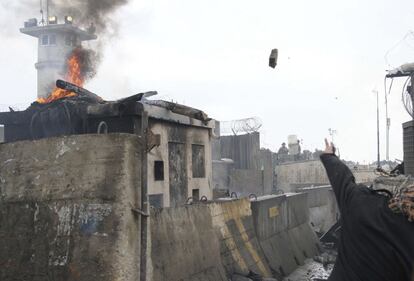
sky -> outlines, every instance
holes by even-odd
[[[289,1],[269,0],[251,1],[237,0],[130,0],[129,4],[116,11],[110,18],[119,24],[116,36],[101,38],[105,45],[103,59],[96,77],[84,86],[109,101],[141,92],[157,90],[160,98],[171,100],[201,109],[217,120],[225,121],[256,117],[262,121],[261,142],[263,147],[276,151],[289,135],[294,134],[301,138],[303,149],[323,148],[323,139],[329,136],[329,128],[337,130],[333,137],[343,159],[366,163],[376,159],[376,90],[379,94],[381,158],[385,159],[385,106],[384,77],[386,70],[414,60],[414,36],[410,33],[414,28],[414,2],[407,0],[346,0],[293,0]],[[25,19],[39,17],[38,9],[16,9],[17,4],[9,3],[39,2],[27,0],[17,1],[0,0],[0,84],[0,110],[10,105],[22,109],[36,99],[36,71],[34,67],[37,57],[37,40],[19,33]],[[388,109],[391,120],[390,137],[390,160],[402,159],[402,123],[411,120],[400,102],[404,79],[395,79],[388,100]],[[272,48],[279,48],[279,60],[276,69],[268,68],[268,58]]]

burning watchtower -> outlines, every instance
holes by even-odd
[[[81,45],[83,41],[93,40],[97,39],[92,25],[87,32],[72,25],[73,21],[72,17],[66,16],[63,23],[59,24],[56,15],[48,18],[47,24],[38,24],[37,19],[30,19],[24,23],[24,28],[19,29],[23,33],[38,38],[38,61],[35,65],[38,74],[37,85],[37,94],[38,98],[47,98],[53,89],[57,79],[65,79],[65,69],[68,57],[73,51],[73,50]]]

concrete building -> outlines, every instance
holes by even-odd
[[[47,98],[54,88],[57,79],[64,79],[66,63],[68,56],[76,47],[81,46],[83,41],[94,40],[98,37],[91,32],[84,31],[79,28],[72,25],[73,19],[69,16],[65,17],[64,23],[59,23],[58,18],[53,16],[49,18],[45,25],[39,25],[36,19],[30,19],[20,31],[25,34],[34,37],[38,39],[38,61],[35,65],[37,72],[37,92],[38,98]]]
[[[148,182],[151,206],[160,207],[181,206],[185,204],[188,198],[192,197],[196,201],[200,200],[203,196],[207,199],[212,199],[212,170],[211,147],[211,130],[214,128],[200,123],[194,123],[182,121],[178,122],[172,118],[163,118],[152,110],[148,110],[150,119],[149,126],[150,130],[155,134],[160,136],[160,144],[148,153]],[[175,116],[182,119],[182,116]]]
[[[142,118],[143,111],[148,114],[148,122],[147,137],[152,144],[147,153],[148,189],[151,205],[155,207],[172,207],[184,205],[191,196],[196,201],[205,196],[207,200],[212,198],[212,154],[211,145],[213,137],[212,133],[215,124],[214,120],[204,121],[195,118],[191,112],[202,112],[191,108],[162,101],[153,101],[155,104],[131,102],[138,108],[129,110],[123,109],[122,103],[114,107],[113,103],[90,105],[88,111],[88,133],[99,132],[100,124],[104,124],[109,133],[124,133],[141,134]],[[181,112],[176,108],[182,108]]]
[[[77,99],[68,99],[43,107],[21,111],[0,113],[0,124],[5,125],[5,142],[11,142],[38,139],[77,134],[116,133],[122,133],[142,135],[143,113],[148,117],[148,126],[146,130],[146,137],[151,144],[147,152],[148,189],[151,205],[158,207],[180,206],[185,204],[190,196],[195,200],[200,200],[204,195],[206,199],[212,199],[212,156],[211,143],[213,138],[214,120],[200,120],[195,115],[203,113],[198,110],[172,103],[161,101],[152,101],[140,102],[135,99],[128,99],[117,102],[107,102],[100,104],[88,104],[77,102]]]

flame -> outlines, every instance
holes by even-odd
[[[76,49],[74,51],[67,61],[67,69],[66,73],[65,80],[82,88],[84,83],[84,78],[82,77],[81,68],[80,58]],[[37,102],[43,104],[50,103],[63,98],[78,96],[76,93],[71,92],[55,87],[51,94],[46,98],[38,98]]]

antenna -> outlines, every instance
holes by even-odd
[[[46,22],[48,25],[49,17],[49,0],[46,0]]]
[[[40,23],[41,25],[45,25],[44,15],[43,8],[43,2],[44,1],[40,0],[40,7],[41,19]]]

